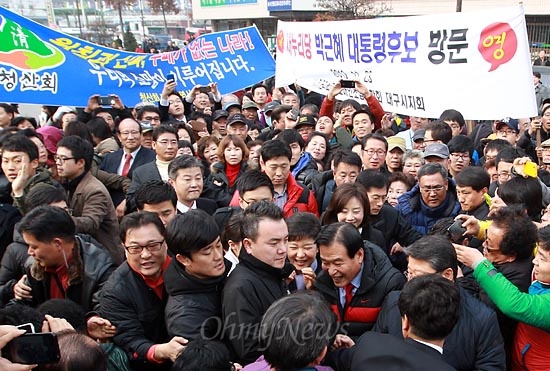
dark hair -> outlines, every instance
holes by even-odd
[[[200,160],[193,156],[189,155],[183,155],[175,158],[169,163],[168,170],[169,177],[174,180],[175,180],[177,176],[180,169],[188,169],[196,167],[200,169],[202,174],[204,174],[204,167]]]
[[[441,235],[429,235],[421,238],[404,249],[407,256],[419,260],[426,262],[439,274],[448,268],[451,268],[453,272],[453,279],[456,279],[458,268],[457,254],[452,244],[449,239]]]
[[[437,274],[430,274],[417,277],[406,283],[399,297],[398,307],[402,316],[407,316],[413,334],[424,340],[441,340],[449,335],[459,318],[460,314],[460,294],[459,289],[454,283],[443,277]]]
[[[369,199],[367,195],[367,191],[361,184],[356,182],[357,183],[346,183],[337,187],[332,196],[329,204],[322,218],[322,224],[325,225],[338,222],[337,214],[341,212],[349,201],[354,198],[357,198],[363,207],[363,219],[361,223],[362,227],[366,227],[370,218],[370,206]]]
[[[226,162],[224,151],[232,142],[235,146],[240,148],[242,152],[242,158],[241,162],[246,162],[248,158],[249,151],[245,143],[242,138],[237,135],[227,134],[220,142],[218,146],[217,151],[218,161],[225,164]]]
[[[290,106],[284,105],[279,105],[272,110],[271,117],[272,121],[280,121],[282,117],[292,109]]]
[[[306,103],[300,107],[300,114],[302,114],[302,111],[309,109],[315,117],[319,115],[319,107],[315,104],[313,103]],[[306,101],[307,102],[307,98]]]
[[[424,176],[438,174],[438,172],[442,176],[444,181],[448,181],[448,173],[446,168],[442,165],[439,163],[426,163],[419,169],[417,173],[417,177],[418,181]]]
[[[168,249],[175,255],[180,254],[191,259],[193,253],[197,252],[204,248],[216,240],[220,235],[219,229],[213,217],[203,210],[195,209],[187,212],[183,214],[179,214],[172,220],[167,225],[165,237]]]
[[[61,358],[56,364],[48,365],[44,368],[49,371],[108,371],[107,355],[100,346],[100,345],[91,338],[85,335],[73,332],[63,332],[58,335],[58,340]]]
[[[253,85],[251,89],[251,92],[253,96],[254,94],[256,89],[260,88],[264,88],[266,91],[267,94],[268,89],[266,85],[260,83],[256,83],[258,84]]]
[[[478,192],[485,188],[489,188],[491,181],[490,177],[486,170],[482,168],[474,166],[468,166],[456,175],[454,179],[457,186],[462,187],[470,187],[474,190]]]
[[[56,186],[41,182],[37,184],[31,188],[27,194],[24,199],[24,207],[27,212],[37,207],[42,205],[46,205],[63,201],[66,201],[67,197],[66,193],[61,186]]]
[[[545,227],[538,229],[537,237],[538,247],[539,248],[545,251],[550,251],[550,226],[545,226]]]
[[[17,117],[12,118],[12,119],[9,126],[15,127],[19,127],[17,126],[25,121],[27,121],[36,129],[38,126],[36,120],[32,117],[17,116]]]
[[[77,136],[87,141],[93,145],[93,140],[92,135],[89,129],[86,124],[79,121],[71,121],[65,126],[64,133],[65,137],[72,136]]]
[[[370,133],[361,139],[361,150],[365,150],[368,140],[373,139],[371,140],[376,140],[380,141],[384,144],[386,152],[388,149],[388,143],[385,137],[377,133]]]
[[[201,338],[197,338],[189,343],[185,348],[178,356],[170,370],[175,371],[232,371],[233,369],[230,361],[231,359],[230,353],[225,344],[219,341],[209,340],[205,340]]]
[[[286,219],[288,230],[288,241],[297,241],[301,240],[305,238],[310,238],[315,240],[319,232],[320,232],[321,226],[319,219],[314,214],[307,212],[298,212],[293,214],[293,215]]]
[[[367,169],[369,170],[364,170],[360,172],[355,182],[362,185],[367,191],[373,188],[385,188],[387,191],[389,184],[387,176],[376,169]]]
[[[485,147],[484,150],[486,152],[494,149],[498,152],[505,148],[513,148],[513,146],[507,140],[501,139],[495,139],[493,140],[488,142]]]
[[[64,147],[71,151],[72,157],[74,157],[74,161],[76,162],[82,159],[85,161],[85,166],[84,168],[85,172],[90,170],[93,160],[94,152],[92,144],[88,141],[78,136],[70,135],[72,136],[66,136],[58,142],[58,148]]]
[[[329,148],[330,150],[330,144],[328,136],[324,133],[316,131],[312,131],[308,136],[305,142],[304,147],[305,149],[309,144],[313,138],[318,137],[322,137],[325,143],[325,146],[326,150],[324,159],[328,158]]]
[[[503,230],[502,240],[499,247],[502,254],[510,256],[516,256],[517,259],[521,260],[529,258],[532,254],[535,246],[537,234],[537,229],[530,219],[525,213],[522,207],[515,206],[509,206],[498,209],[493,215],[492,220],[492,224],[498,228]]]
[[[225,224],[221,236],[221,240],[224,251],[229,250],[229,241],[237,242],[241,242],[243,238],[242,237],[241,231],[242,217],[242,213],[238,212],[238,213],[233,214]]]
[[[281,141],[290,147],[290,145],[297,142],[301,149],[303,149],[305,145],[304,141],[301,135],[294,129],[285,129],[278,134],[277,139]]]
[[[259,139],[255,139],[257,140],[254,140],[246,142],[246,145],[249,150],[253,147],[256,146],[260,146],[265,142]]]
[[[432,226],[429,231],[428,235],[435,236],[443,236],[451,240],[451,234],[448,230],[449,227],[455,222],[454,218],[450,217],[445,217],[438,219]]]
[[[29,306],[18,301],[14,301],[0,309],[0,323],[3,325],[7,325],[18,326],[27,323],[32,323],[36,331],[40,332],[43,322],[44,316],[39,313],[37,309]]]
[[[332,155],[330,160],[332,164],[332,169],[336,169],[339,164],[343,163],[354,166],[357,166],[360,172],[362,165],[362,161],[359,155],[350,149],[345,149],[341,148],[336,150]]]
[[[538,179],[534,178],[513,177],[505,183],[499,185],[498,190],[498,195],[504,202],[507,206],[514,205],[519,205],[527,210],[527,213],[533,221],[540,221],[541,211],[543,208],[543,197],[541,185]]]
[[[112,137],[112,132],[109,126],[102,117],[95,117],[88,121],[86,124],[91,134],[100,140],[104,140],[108,138]],[[139,127],[141,132],[141,126],[138,124]]]
[[[277,139],[273,139],[262,144],[260,151],[260,156],[263,162],[265,163],[270,160],[279,157],[286,157],[290,161],[292,154],[290,147],[285,143]]]
[[[407,187],[407,191],[411,189],[416,183],[415,179],[411,175],[403,173],[398,171],[391,174],[388,179],[388,190],[393,182],[400,182],[404,183]],[[375,172],[380,174],[382,174],[379,172]]]
[[[358,230],[351,224],[343,222],[336,222],[322,227],[320,232],[317,237],[316,243],[319,247],[323,246],[327,247],[336,242],[342,244],[346,249],[347,254],[349,258],[353,258],[359,250],[364,248],[362,237]]]
[[[461,128],[465,126],[465,120],[463,116],[458,110],[452,109],[448,109],[446,110],[441,113],[439,120],[444,121],[453,121],[458,123]]]
[[[193,144],[196,142],[195,137],[195,135],[193,131],[186,123],[182,122],[170,122],[170,126],[175,127],[176,129],[176,134],[179,139],[179,135],[177,133],[180,129],[184,129],[188,134],[190,138],[191,143]]]
[[[161,115],[160,111],[156,106],[152,105],[146,105],[142,107],[137,111],[137,120],[142,121],[143,119],[144,114],[147,112],[152,112],[156,113],[160,116]]]
[[[16,111],[12,105],[7,103],[0,103],[0,108],[3,108],[7,114],[11,115],[13,120],[13,118],[15,115]]]
[[[264,314],[260,327],[259,338],[260,348],[264,350],[265,359],[271,367],[280,370],[300,369],[307,366],[320,356],[323,351],[331,345],[337,332],[337,319],[327,302],[323,299],[319,293],[312,291],[300,291],[282,298],[273,303]]]
[[[176,137],[176,139],[180,139],[178,137],[177,130],[172,126],[166,124],[162,124],[153,129],[153,135],[152,137],[153,141],[157,141],[159,137],[163,134],[168,133],[174,134]]]
[[[258,236],[258,230],[260,221],[266,219],[274,220],[275,221],[284,220],[284,216],[282,210],[272,202],[263,201],[259,201],[253,203],[244,210],[241,227],[241,234],[243,239],[247,238],[255,242]]]
[[[155,226],[160,234],[164,236],[165,234],[165,228],[162,222],[156,213],[141,211],[139,212],[134,212],[127,215],[123,218],[120,224],[120,237],[122,242],[125,243],[128,230],[134,229],[149,225],[151,224]]]
[[[361,105],[355,100],[353,99],[348,99],[341,102],[336,110],[336,112],[341,113],[341,112],[344,108],[351,107],[356,111],[358,111],[362,109]]]
[[[43,317],[47,314],[57,318],[62,318],[67,320],[76,331],[85,332],[87,328],[86,321],[86,312],[81,305],[69,299],[49,299],[38,306],[37,310]]]
[[[448,124],[441,120],[436,120],[426,124],[425,128],[424,128],[427,133],[428,129],[431,133],[432,139],[436,141],[440,141],[446,145],[452,138],[452,130]]]
[[[523,157],[525,154],[524,152],[517,148],[511,147],[505,147],[499,151],[495,159],[495,162],[498,169],[498,165],[502,160],[502,162],[511,163],[517,158]]]
[[[60,208],[47,205],[43,205],[35,208],[26,214],[20,222],[18,226],[19,233],[26,233],[31,235],[39,241],[44,242],[49,242],[56,238],[60,238],[66,241],[74,240],[76,231],[75,223],[69,214],[64,210]]]
[[[26,136],[18,134],[8,136],[2,144],[2,152],[22,152],[28,155],[30,162],[38,158],[38,149],[35,143],[31,139]]]
[[[151,180],[141,185],[135,192],[135,199],[137,210],[143,210],[145,204],[153,205],[161,203],[165,201],[170,201],[175,208],[177,204],[177,195],[173,187],[169,184],[160,180]]]
[[[196,154],[195,153],[193,146],[189,141],[185,140],[178,140],[178,149],[184,148],[188,148],[191,152],[192,154]]]
[[[264,173],[259,170],[255,169],[249,169],[239,176],[236,182],[236,189],[241,197],[247,192],[250,191],[255,190],[261,187],[268,187],[274,196],[274,187],[269,177]]]
[[[462,152],[468,152],[470,159],[474,150],[474,146],[472,141],[467,136],[463,135],[457,135],[450,140],[447,145],[448,145],[449,153]]]
[[[374,114],[369,110],[362,109],[358,109],[351,117],[352,121],[353,123],[353,121],[357,115],[362,114],[366,114],[368,115],[372,125],[373,125],[377,122],[376,121]]]

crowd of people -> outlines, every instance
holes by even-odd
[[[384,370],[550,370],[547,354],[550,339],[550,100],[534,72],[534,81],[540,112],[535,118],[497,118],[468,125],[459,111],[447,108],[438,118],[415,117],[386,112],[364,83],[356,80],[354,89],[364,97],[364,101],[336,99],[343,89],[338,81],[325,96],[295,85],[277,89],[270,80],[239,92],[221,95],[216,84],[195,87],[185,98],[177,92],[177,81],[165,81],[158,104],[143,103],[127,108],[122,97],[112,94],[112,106],[100,106],[99,95],[91,96],[83,109],[45,106],[39,119],[19,115],[16,104],[0,103],[0,144],[2,163],[0,178],[0,348],[24,332],[14,327],[29,322],[46,331],[58,331],[62,357],[56,365],[39,366],[54,370]],[[0,357],[1,369],[32,369]]]

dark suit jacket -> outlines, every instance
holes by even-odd
[[[440,353],[436,350],[428,346],[411,339],[400,339],[391,335],[371,332],[367,332],[360,337],[355,346],[349,349],[343,349],[332,352],[328,355],[325,363],[337,370],[341,370],[362,371],[366,370],[373,371],[401,371],[405,370],[412,371],[423,371],[427,370],[448,371],[452,371],[456,369],[444,362]]]
[[[156,155],[154,151],[145,147],[141,147],[136,156],[129,170],[127,177],[132,180],[134,170],[143,165],[155,161]],[[110,173],[116,174],[124,153],[123,148],[109,154],[107,154],[100,164],[100,169]],[[110,192],[114,205],[118,205],[125,197],[124,193],[118,190],[110,191]]]
[[[153,180],[162,180],[161,176],[156,165],[156,161],[152,161],[141,166],[134,170],[131,184],[126,195],[126,201],[127,213],[132,212],[136,210],[136,206],[134,198],[134,194],[140,187],[142,185],[148,181]]]
[[[108,154],[107,154],[100,164],[100,169],[110,173],[114,173],[116,174],[121,162],[124,152],[123,148],[116,151]],[[154,151],[145,147],[141,147],[136,156],[129,170],[127,177],[131,179],[133,174],[134,170],[143,165],[147,163],[155,161],[156,155]]]
[[[215,201],[207,198],[198,198],[196,201],[197,205],[197,209],[200,209],[206,212],[210,215],[212,215],[216,212],[217,208],[217,205]],[[177,213],[181,215],[181,213],[178,209]]]

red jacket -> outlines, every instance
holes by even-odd
[[[367,97],[366,102],[370,110],[373,114],[375,118],[375,131],[381,127],[381,122],[383,115],[384,117],[385,112],[378,100],[372,95],[368,99]],[[320,108],[319,117],[324,116],[333,117],[334,111],[335,100],[331,101],[326,97],[325,97]]]
[[[316,200],[313,192],[303,185],[297,182],[291,174],[289,174],[286,182],[287,200],[284,206],[283,211],[284,217],[287,218],[297,212],[309,212],[314,214],[319,218],[319,214]],[[239,194],[236,190],[231,200],[229,206],[239,206]],[[301,194],[304,192],[308,192],[307,198]]]

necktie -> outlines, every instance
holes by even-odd
[[[132,156],[133,155],[129,154],[124,155],[126,156],[125,162],[122,170],[122,174],[121,175],[125,177],[127,176],[129,171],[132,158]]]
[[[268,126],[267,125],[264,112],[265,111],[261,110],[257,113],[259,114],[259,120],[264,127]]]
[[[347,307],[350,303],[353,297],[353,292],[354,286],[352,283],[348,283],[345,287],[346,299],[346,305]]]

